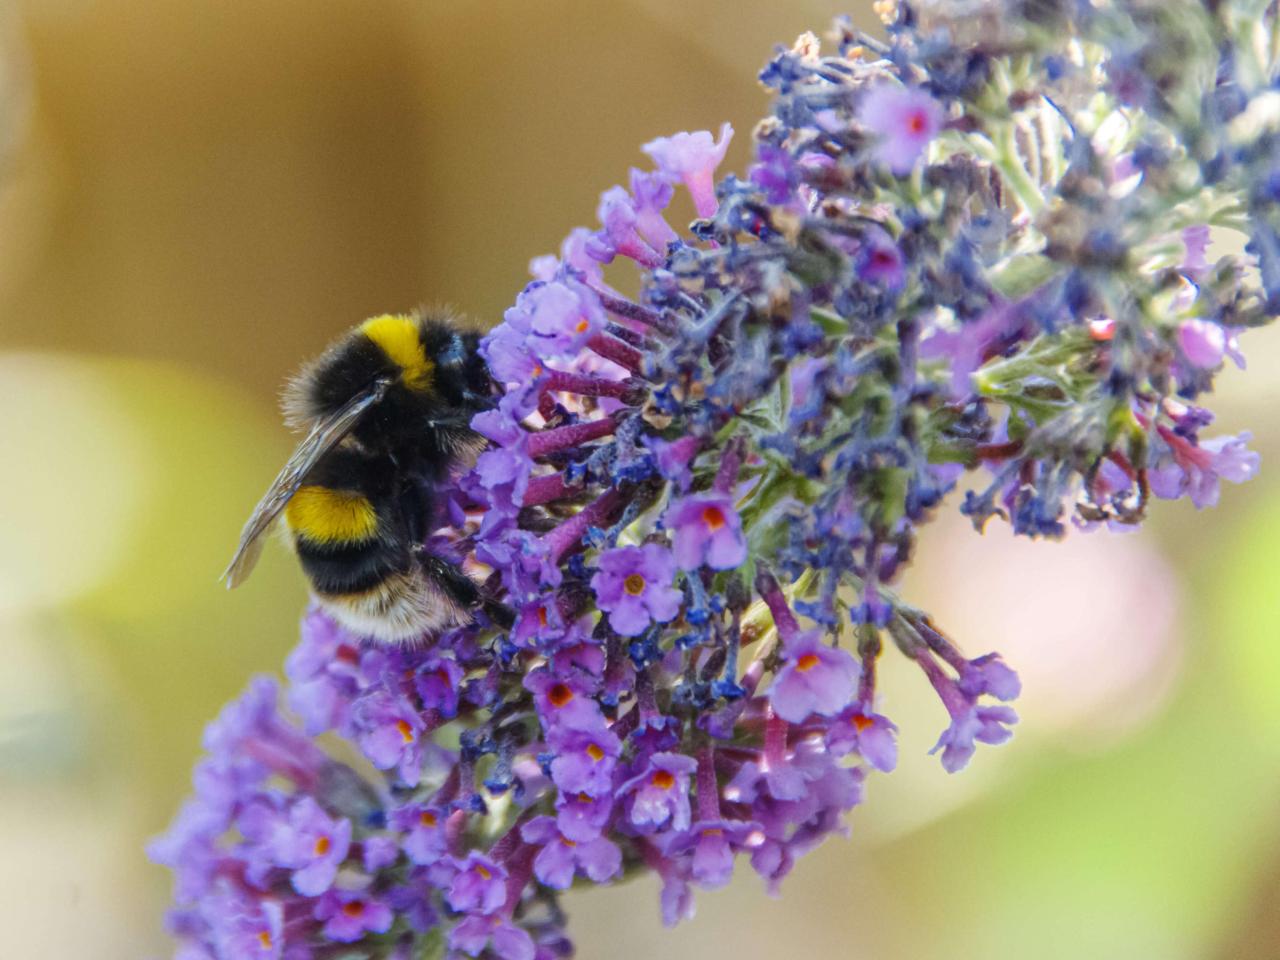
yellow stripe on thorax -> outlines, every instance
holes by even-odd
[[[376,511],[372,503],[361,494],[349,491],[336,490],[316,485],[302,485],[286,505],[286,520],[290,528],[312,542],[327,544],[368,541],[375,536],[378,523]]]
[[[420,338],[418,322],[412,317],[393,315],[382,315],[365,321],[360,328],[361,332],[385,352],[390,359],[402,369],[404,384],[414,390],[429,390],[432,386],[435,363],[425,354]]]

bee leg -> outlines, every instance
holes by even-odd
[[[425,483],[408,483],[400,494],[400,509],[409,537],[410,543],[421,544],[426,540],[431,525],[430,520],[434,507],[431,487]]]
[[[434,579],[439,587],[461,608],[472,609],[479,605],[481,598],[479,589],[473,580],[464,573],[456,564],[431,554],[419,553],[419,560],[426,573]]]
[[[485,598],[481,603],[481,607],[492,622],[501,629],[508,630],[515,624],[516,612],[510,607],[496,600]]]

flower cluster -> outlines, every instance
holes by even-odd
[[[275,683],[261,678],[208,729],[194,797],[151,852],[178,876],[172,923],[184,959],[479,956],[547,960],[571,953],[556,895],[576,882],[606,883],[645,870],[659,875],[667,923],[692,913],[692,888],[721,887],[742,860],[772,888],[860,802],[867,774],[896,766],[896,728],[876,697],[882,649],[892,645],[935,691],[948,719],[934,749],[949,772],[1009,737],[1020,681],[997,654],[967,657],[928,616],[893,591],[921,526],[968,475],[960,508],[979,528],[996,516],[1029,537],[1141,522],[1153,494],[1207,506],[1258,469],[1247,436],[1208,436],[1212,415],[1198,403],[1227,359],[1243,366],[1237,335],[1280,312],[1280,128],[1275,11],[1270,3],[1122,0],[1106,3],[882,3],[890,23],[883,43],[838,20],[826,49],[810,34],[769,61],[760,78],[775,94],[773,112],[754,129],[754,160],[744,177],[716,175],[734,131],[682,133],[644,145],[654,165],[601,195],[598,229],[572,231],[558,254],[533,261],[531,281],[481,347],[502,398],[472,422],[489,446],[451,487],[437,546],[462,559],[489,599],[473,623],[402,649],[368,644],[312,610],[286,670],[296,727],[279,715]],[[1249,257],[1209,259],[1211,228],[1246,233]],[[313,738],[335,731],[376,777],[321,751]],[[605,265],[635,265],[641,293],[629,299],[605,280]],[[676,190],[686,189],[699,218],[682,230],[667,212]]]

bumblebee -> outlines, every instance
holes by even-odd
[[[286,386],[283,403],[287,423],[308,432],[246,522],[236,551],[222,578],[231,589],[248,577],[261,552],[264,539],[280,515],[317,600],[339,623],[359,634],[390,642],[406,641],[467,622],[480,602],[478,586],[454,563],[425,552],[422,545],[438,523],[439,487],[453,469],[471,462],[484,442],[469,426],[472,415],[492,404],[495,388],[478,350],[478,334],[459,330],[448,315],[433,313],[419,316],[383,315],[365,321],[334,343]]]

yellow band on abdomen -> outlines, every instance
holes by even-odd
[[[361,542],[373,539],[377,533],[378,520],[374,505],[362,494],[314,485],[302,485],[287,504],[285,513],[286,521],[291,529],[312,542],[328,544],[347,542]]]

